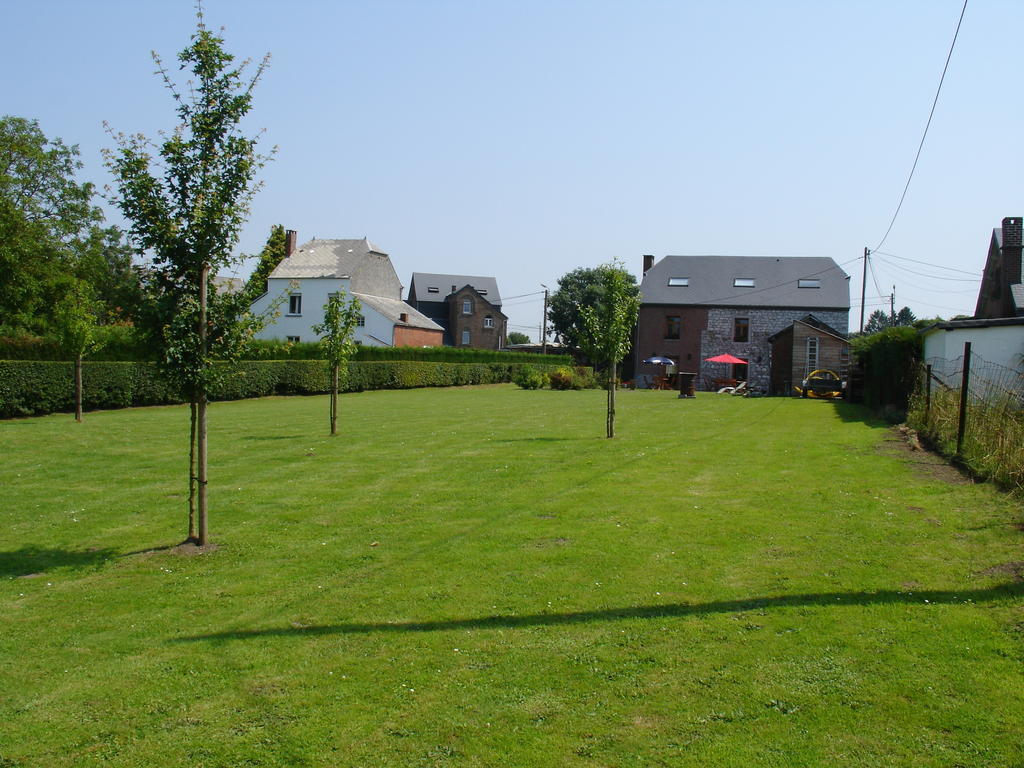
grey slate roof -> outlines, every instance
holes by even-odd
[[[299,279],[303,278],[346,277],[350,279],[350,292],[397,299],[401,298],[401,284],[386,252],[366,239],[314,239],[300,246],[270,273],[269,278]]]
[[[713,306],[774,307],[845,310],[850,308],[848,275],[829,257],[762,257],[701,255],[697,256],[665,256],[648,271],[641,282],[642,303],[650,304]],[[820,280],[820,288],[799,288],[797,282],[802,279]],[[754,287],[734,287],[736,278],[754,279]],[[669,278],[688,278],[689,286],[668,286]]]
[[[360,302],[373,308],[395,324],[424,329],[441,331],[445,330],[441,326],[431,320],[423,314],[401,300],[364,294],[354,293]],[[407,314],[407,319],[404,323],[400,318],[402,313]]]
[[[501,300],[496,279],[492,277],[443,274],[413,272],[412,277],[412,284],[410,288],[410,295],[415,297],[418,302],[429,301],[443,301],[445,297],[453,292],[453,285],[455,292],[468,284],[478,291],[493,305],[500,308]],[[432,293],[427,290],[431,287],[435,287],[439,289],[437,293]]]

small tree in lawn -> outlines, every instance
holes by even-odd
[[[339,373],[342,367],[356,351],[356,345],[353,338],[360,314],[360,303],[354,296],[347,301],[343,290],[330,296],[324,308],[325,314],[323,323],[313,327],[314,332],[322,336],[320,344],[330,371],[331,381],[330,414],[330,435],[336,435],[338,388],[339,390]]]
[[[629,352],[630,338],[638,316],[640,301],[639,293],[634,280],[619,261],[597,267],[597,285],[599,289],[597,299],[593,305],[579,308],[584,331],[580,338],[581,346],[593,362],[608,365],[607,428],[607,438],[614,438],[615,394],[618,382],[617,363]]]
[[[74,384],[75,418],[76,422],[82,422],[82,360],[85,355],[97,349],[100,345],[96,338],[97,324],[98,317],[102,310],[102,303],[96,300],[90,286],[79,280],[74,280],[56,307],[55,320],[62,350],[74,358]]]
[[[253,90],[269,60],[265,58],[249,79],[243,76],[245,65],[232,67],[233,57],[223,49],[223,40],[205,27],[201,12],[190,45],[177,55],[182,69],[189,69],[193,77],[186,89],[179,89],[156,54],[157,68],[175,101],[179,125],[156,146],[141,136],[117,136],[119,149],[107,153],[107,162],[116,180],[117,190],[113,197],[130,225],[129,233],[139,247],[153,256],[149,277],[150,309],[143,323],[159,354],[160,368],[179,384],[192,407],[193,423],[190,454],[195,454],[194,471],[190,471],[190,539],[201,546],[207,545],[207,404],[210,391],[221,371],[214,367],[215,360],[233,359],[260,322],[243,310],[248,300],[217,293],[211,279],[236,261],[232,253],[258,185],[253,178],[266,158],[256,152],[257,138],[243,135],[239,126],[251,107]],[[198,494],[198,531],[193,526],[192,487]]]

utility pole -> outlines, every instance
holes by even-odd
[[[547,319],[549,296],[549,292],[547,286],[541,284],[544,289],[544,302],[541,329],[541,334],[542,354],[546,354],[547,350]]]
[[[865,301],[866,285],[866,279],[868,260],[871,251],[866,247],[864,247],[864,257],[862,283],[861,303],[860,312],[860,332],[863,333],[864,327]]]
[[[890,325],[894,328],[896,324],[895,305],[895,287],[893,284],[893,289],[890,295]]]

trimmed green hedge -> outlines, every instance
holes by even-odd
[[[440,363],[409,361],[350,362],[341,387],[345,391],[456,386],[509,382],[520,365],[511,363]],[[36,415],[73,410],[73,363],[47,361],[0,361],[0,418]],[[83,365],[83,407],[88,410],[180,403],[184,400],[159,374],[152,363],[86,361]],[[247,361],[236,364],[231,373],[223,378],[212,394],[213,399],[230,400],[271,395],[322,394],[329,390],[329,378],[325,363],[314,360],[286,360],[282,361]]]
[[[917,366],[922,357],[923,341],[917,329],[907,326],[888,328],[870,335],[856,338],[851,341],[852,350],[864,372],[864,401],[869,407],[879,409],[887,406],[906,411],[910,397],[915,387]]]

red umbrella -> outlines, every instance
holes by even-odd
[[[747,361],[727,353],[704,359],[706,362],[740,364],[747,364]]]

